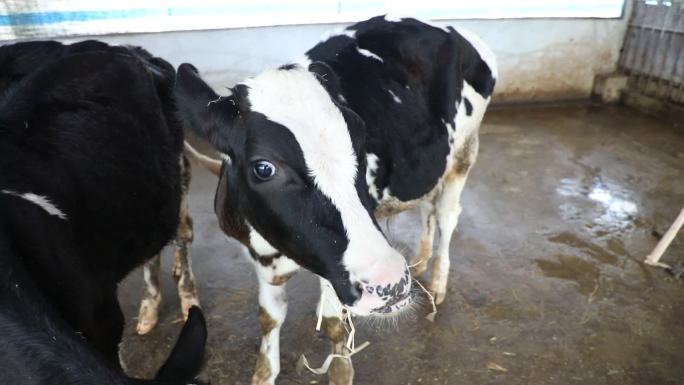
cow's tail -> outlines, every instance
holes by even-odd
[[[185,152],[192,158],[196,160],[203,166],[215,175],[220,176],[222,162],[220,160],[214,159],[203,154],[198,151],[193,147],[186,141],[184,144],[185,148]]]

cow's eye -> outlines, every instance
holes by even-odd
[[[264,160],[260,160],[254,164],[253,171],[256,177],[261,180],[264,181],[271,179],[276,173],[276,169],[274,165],[268,161]]]

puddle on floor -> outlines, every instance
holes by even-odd
[[[612,232],[619,232],[636,227],[640,210],[636,201],[632,198],[633,192],[615,183],[604,181],[600,175],[600,169],[582,165],[587,171],[583,178],[561,178],[555,191],[566,200],[558,209],[564,220],[577,220],[577,213],[586,213],[586,207],[572,207],[578,204],[596,204],[597,215],[591,218],[595,231]],[[567,198],[586,198],[577,202],[568,203]]]
[[[616,265],[618,261],[618,257],[613,253],[597,245],[582,239],[575,233],[567,232],[562,232],[548,238],[549,241],[566,245],[572,247],[581,251],[585,254],[593,258],[602,263]],[[611,245],[613,245],[616,241],[612,240]],[[618,255],[623,255],[623,253],[619,253]]]
[[[593,263],[577,257],[568,255],[560,255],[557,261],[539,259],[535,260],[538,266],[546,277],[558,278],[575,282],[578,286],[579,292],[584,295],[588,295],[595,291],[598,283],[600,272],[597,266]]]

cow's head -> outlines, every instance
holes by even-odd
[[[262,255],[281,253],[293,259],[300,265],[330,281],[343,304],[356,314],[387,313],[401,309],[410,302],[411,280],[404,258],[392,248],[379,229],[372,213],[373,206],[365,179],[365,125],[361,118],[352,111],[338,103],[332,95],[339,95],[338,84],[332,69],[324,63],[314,63],[307,67],[291,65],[267,71],[234,87],[228,96],[219,96],[201,79],[193,66],[184,63],[178,70],[176,90],[181,116],[197,132],[228,157],[223,168],[216,199],[217,213],[225,231],[251,248],[252,252]]]

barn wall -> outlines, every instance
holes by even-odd
[[[499,60],[500,81],[496,90],[495,103],[587,98],[590,94],[594,75],[615,70],[626,26],[623,19],[520,19],[498,20],[465,20],[438,22],[468,28],[482,37],[493,49]],[[251,74],[292,60],[318,41],[320,36],[332,28],[339,28],[341,24],[331,25],[311,25],[267,27],[204,31],[198,31],[102,36],[97,38],[113,43],[140,45],[177,65],[184,61],[191,62],[197,66],[212,85],[218,88],[231,85]]]

